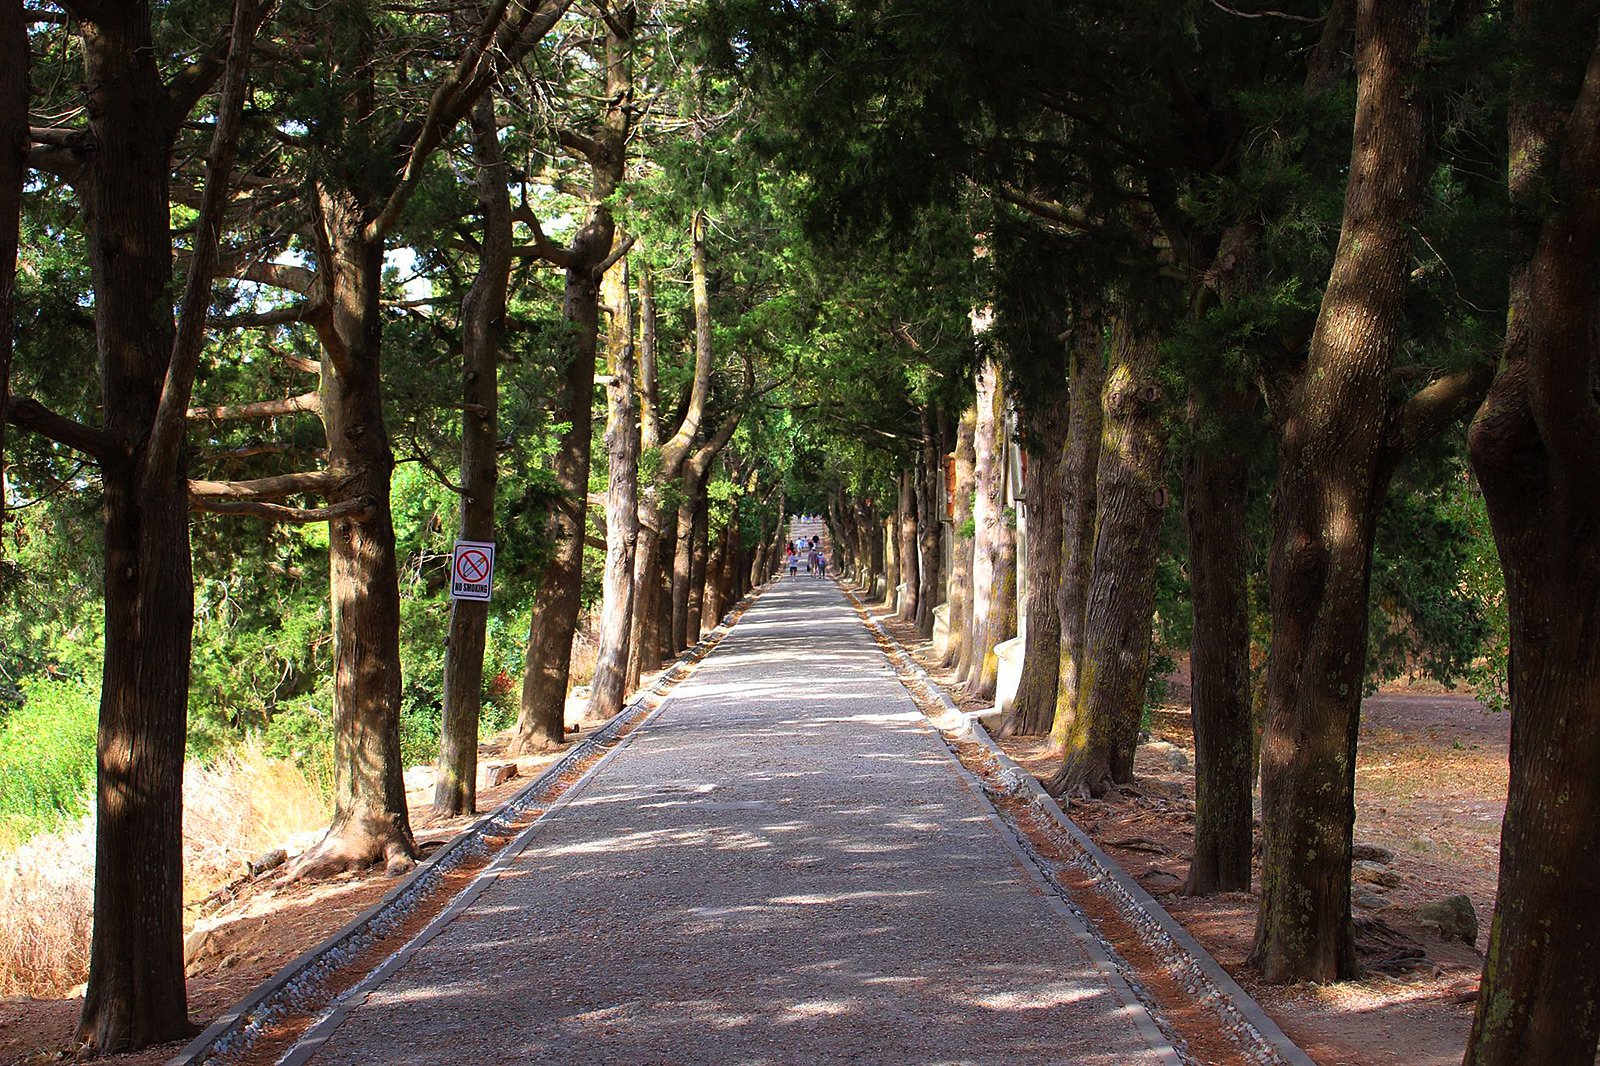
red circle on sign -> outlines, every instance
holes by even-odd
[[[462,582],[475,583],[483,581],[490,572],[490,562],[487,553],[479,549],[468,549],[461,552],[457,558],[455,566],[457,576]]]

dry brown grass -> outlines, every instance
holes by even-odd
[[[91,926],[94,828],[87,817],[75,825],[36,837],[0,858],[0,995],[62,996],[86,979]],[[212,768],[188,763],[185,774],[185,898],[192,902],[242,874],[249,859],[327,824],[328,802],[311,780],[293,764],[269,758],[255,745],[245,745]]]
[[[72,828],[37,836],[0,860],[0,995],[57,996],[84,980],[87,971],[93,872],[93,830],[91,820],[86,818]]]
[[[593,612],[583,615],[580,619],[573,639],[568,687],[569,695],[574,688],[590,686],[596,669],[599,647],[598,618]]]

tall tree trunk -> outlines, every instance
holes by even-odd
[[[570,340],[572,355],[558,391],[557,411],[569,427],[560,439],[554,458],[554,479],[559,492],[545,534],[552,553],[539,579],[533,605],[519,719],[512,745],[512,752],[546,751],[563,743],[565,698],[569,682],[572,646],[581,609],[582,565],[587,518],[587,495],[591,448],[594,377],[598,327],[598,290],[592,271],[604,256],[591,253],[567,273],[564,315],[575,327]],[[597,239],[603,227],[609,248],[611,224],[608,215],[602,228],[591,221],[589,239]],[[607,213],[597,210],[595,220]]]
[[[1581,48],[1596,37],[1594,5],[1562,5],[1540,0],[1517,5],[1515,37],[1520,54],[1509,117],[1514,260],[1504,362],[1470,432],[1471,457],[1481,482],[1506,580],[1506,601],[1511,629],[1510,700],[1512,719],[1509,795],[1503,823],[1497,899],[1476,1013],[1465,1059],[1467,1066],[1508,1066],[1525,1063],[1571,1066],[1593,1062],[1600,1024],[1600,931],[1592,917],[1591,886],[1600,880],[1600,785],[1593,770],[1600,761],[1600,497],[1600,347],[1593,329],[1600,313],[1594,282],[1600,260],[1600,48]]]
[[[620,187],[626,168],[628,134],[632,115],[631,48],[636,9],[626,4],[605,17],[605,110],[591,138],[565,134],[562,139],[580,148],[589,162],[591,187],[588,215],[563,255],[565,268],[563,316],[572,327],[568,362],[556,398],[556,409],[568,425],[554,455],[553,474],[559,494],[546,533],[552,553],[539,579],[531,618],[519,718],[510,748],[514,753],[548,750],[563,743],[566,694],[570,677],[571,653],[581,609],[582,566],[587,523],[587,496],[592,444],[593,397],[599,328],[599,271],[612,249],[616,230],[610,201]]]
[[[852,515],[851,524],[854,536],[854,552],[856,563],[854,579],[865,595],[870,597],[877,575],[878,562],[874,559],[873,538],[874,517],[865,502],[859,499],[851,502],[850,507]]]
[[[1016,524],[1002,513],[1002,520],[999,528],[994,573],[994,593],[991,603],[993,611],[985,636],[992,638],[978,668],[976,680],[969,684],[969,692],[980,700],[993,700],[997,692],[999,666],[998,645],[1016,635],[1018,607],[1017,532]]]
[[[104,426],[100,431],[78,426],[101,470],[104,532],[104,656],[96,757],[95,883],[89,977],[75,1038],[98,1054],[132,1050],[189,1034],[182,943],[182,778],[193,610],[184,419],[200,351],[246,85],[247,64],[260,12],[241,2],[233,10],[222,100],[207,162],[208,172],[177,329],[167,288],[172,264],[168,187],[173,131],[180,120],[156,69],[149,4],[132,2],[76,13],[84,60],[89,131],[93,141],[80,187],[95,295],[94,310]],[[26,44],[19,5],[8,5],[0,23],[4,46],[20,64],[0,77],[21,111],[0,111],[5,122],[26,124]],[[0,228],[15,268],[13,214]],[[9,161],[26,143],[7,135],[0,151]],[[0,284],[0,304],[10,304],[11,273]],[[7,400],[0,421],[14,415]]]
[[[702,631],[702,616],[705,587],[709,571],[709,498],[706,491],[707,487],[702,483],[702,490],[695,507],[693,519],[694,542],[690,563],[690,572],[688,588],[688,609],[685,647],[691,646],[699,641]]]
[[[694,552],[697,542],[695,523],[701,489],[698,478],[692,477],[692,472],[686,470],[676,514],[675,552],[672,560],[671,579],[671,621],[669,654],[676,654],[689,646],[690,582],[692,578]]]
[[[1267,680],[1266,728],[1261,747],[1263,846],[1260,906],[1252,959],[1269,982],[1329,981],[1356,975],[1350,922],[1350,853],[1354,814],[1354,765],[1359,707],[1366,666],[1369,579],[1373,531],[1386,480],[1384,449],[1392,362],[1402,323],[1414,221],[1425,176],[1424,102],[1416,87],[1427,7],[1402,0],[1359,0],[1357,16],[1357,104],[1344,214],[1338,247],[1304,370],[1281,406],[1275,536],[1270,565],[1272,631]]]
[[[831,532],[831,553],[830,566],[836,575],[842,579],[848,576],[855,562],[852,547],[854,540],[852,513],[841,489],[837,489],[830,495],[829,504],[828,525]]]
[[[401,685],[398,572],[389,493],[394,461],[385,422],[381,382],[381,280],[383,243],[363,236],[369,214],[354,193],[328,184],[318,187],[314,203],[320,256],[331,312],[318,324],[325,356],[322,362],[322,414],[334,487],[328,496],[330,507],[357,506],[363,509],[329,520],[330,584],[334,635],[335,803],[333,820],[323,840],[299,859],[297,873],[317,877],[385,862],[392,873],[410,868],[414,854],[401,767],[399,726]]]
[[[1050,731],[1055,715],[1060,659],[1061,620],[1058,605],[1062,564],[1062,487],[1064,448],[1068,430],[1069,406],[1065,359],[1061,361],[1059,381],[1049,383],[1057,394],[1041,401],[1038,411],[1029,413],[1025,443],[1027,458],[1023,475],[1027,528],[1027,580],[1023,662],[1015,701],[1001,729],[1005,735],[1043,736]]]
[[[676,533],[676,548],[672,566],[670,623],[675,652],[686,648],[698,640],[698,628],[691,630],[691,622],[698,627],[698,593],[704,589],[707,507],[706,488],[712,466],[736,430],[739,420],[739,412],[734,412],[725,419],[712,438],[701,444],[682,464],[682,495],[677,514]]]
[[[629,645],[624,692],[638,689],[644,669],[653,669],[659,662],[658,616],[659,604],[659,574],[662,531],[661,484],[657,476],[640,479],[637,510],[639,531],[635,550],[633,583],[634,597],[629,623]],[[661,445],[657,335],[653,274],[647,267],[641,271],[639,281],[638,391],[640,405],[639,456],[656,453]]]
[[[1193,618],[1191,708],[1196,750],[1195,830],[1193,856],[1183,891],[1197,896],[1222,891],[1249,891],[1252,874],[1254,737],[1249,679],[1249,632],[1247,542],[1250,459],[1246,421],[1255,406],[1252,393],[1233,392],[1214,400],[1190,393],[1189,420],[1193,443],[1184,468],[1184,518],[1187,533]]]
[[[934,627],[934,611],[939,599],[942,564],[940,538],[944,510],[943,497],[942,451],[937,420],[931,408],[925,405],[921,413],[921,442],[916,477],[917,531],[919,562],[919,580],[916,621],[919,634],[925,639],[931,639]]]
[[[984,662],[1001,639],[997,634],[1002,606],[1002,590],[999,586],[1004,518],[1004,403],[998,363],[992,358],[985,358],[977,373],[977,417],[974,429],[974,476],[975,498],[973,512],[974,535],[972,574],[972,623],[966,635],[957,680],[971,687],[978,685]]]
[[[881,604],[884,608],[894,608],[896,604],[898,584],[900,580],[900,563],[897,544],[898,538],[898,522],[895,509],[891,508],[890,512],[880,524],[880,541],[883,546],[885,561],[885,591]]]
[[[654,643],[650,648],[651,660],[655,665],[660,665],[676,653],[670,648],[672,617],[672,569],[677,543],[675,513],[669,512],[664,515],[657,570],[653,580],[655,585],[654,599],[656,608],[647,628],[647,640],[653,639]]]
[[[707,221],[704,211],[697,211],[691,223],[691,276],[695,331],[695,374],[683,423],[663,448],[663,477],[670,480],[681,476],[683,481],[677,519],[671,570],[667,633],[673,654],[692,643],[688,633],[691,570],[696,540],[694,533],[694,516],[711,464],[721,445],[708,451],[703,422],[709,390],[713,358],[713,325],[710,309],[707,255]]]
[[[977,422],[977,407],[973,406],[964,411],[957,426],[953,520],[953,564],[949,590],[948,641],[943,663],[945,667],[957,666],[962,660],[971,634],[973,593],[972,582],[975,538],[966,532],[967,525],[973,522],[974,500],[975,429]]]
[[[606,506],[606,546],[599,647],[586,718],[606,720],[620,712],[626,695],[630,630],[635,594],[634,563],[639,527],[638,503],[639,445],[633,318],[626,257],[622,258],[605,274],[602,297],[609,314],[607,341],[609,382],[607,386],[608,406],[605,441],[609,461]]]
[[[105,1054],[183,1036],[188,1032],[182,952],[181,788],[193,599],[188,542],[187,490],[181,461],[162,483],[141,485],[141,445],[153,422],[174,333],[166,285],[172,271],[167,199],[170,135],[147,125],[167,104],[155,64],[148,3],[130,3],[105,9],[97,21],[80,24],[95,152],[82,194],[95,295],[94,309],[105,427],[125,451],[102,465],[105,575],[104,602],[105,650],[97,751],[95,883],[90,978],[77,1035]]]
[[[1069,376],[1069,427],[1062,471],[1062,500],[1061,583],[1057,606],[1060,623],[1060,643],[1056,705],[1052,726],[1050,751],[1063,755],[1080,697],[1088,593],[1092,569],[1097,513],[1096,488],[1103,410],[1104,371],[1102,326],[1098,317],[1088,316],[1073,329]]]
[[[727,528],[719,533],[709,537],[702,600],[699,631],[701,635],[716,626],[722,607],[726,566]]]
[[[28,119],[29,97],[29,44],[21,0],[0,0],[0,530],[6,518],[6,444],[10,398],[10,377],[14,347],[15,291],[22,197],[30,140]],[[4,537],[0,534],[0,559],[5,558]]]
[[[485,93],[475,108],[472,120],[473,157],[484,230],[477,275],[463,302],[463,388],[459,538],[472,541],[493,541],[497,478],[497,361],[506,310],[511,262],[512,230],[508,177],[497,133],[493,96]],[[453,600],[444,670],[442,728],[433,809],[442,816],[469,814],[475,812],[478,734],[488,603],[474,600]]]
[[[921,583],[917,545],[918,511],[915,491],[916,475],[914,466],[901,471],[897,512],[898,532],[897,555],[901,562],[901,578],[905,591],[899,602],[898,616],[904,621],[915,621],[917,614]]]
[[[639,530],[634,559],[634,590],[633,607],[629,623],[629,650],[624,691],[637,690],[645,670],[654,668],[659,662],[655,636],[659,606],[660,538],[658,530],[650,523],[655,519],[655,501],[645,502],[645,490],[641,485],[641,498]]]
[[[1096,480],[1097,526],[1085,613],[1082,674],[1071,724],[1066,731],[1062,769],[1050,783],[1051,792],[1102,795],[1116,784],[1132,783],[1134,753],[1144,702],[1154,606],[1154,578],[1160,528],[1166,502],[1164,405],[1159,383],[1156,339],[1143,326],[1129,321],[1126,308],[1113,324],[1114,354],[1103,393],[1102,436]]]

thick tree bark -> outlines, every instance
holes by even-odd
[[[881,603],[882,607],[892,609],[896,606],[897,589],[900,578],[900,563],[897,544],[898,540],[898,521],[895,508],[891,508],[890,512],[881,522],[879,535],[884,554],[885,590]]]
[[[874,558],[874,536],[875,518],[865,500],[855,500],[850,505],[856,564],[854,580],[862,591],[864,597],[870,598],[878,575],[877,569],[882,563]]]
[[[669,654],[677,654],[689,646],[690,585],[694,564],[694,554],[697,542],[695,521],[702,489],[699,477],[686,465],[675,520],[674,554],[672,559],[670,588],[671,620]]]
[[[192,581],[188,548],[187,489],[181,462],[166,484],[143,485],[135,452],[152,424],[174,333],[166,289],[172,263],[167,204],[170,133],[148,127],[146,116],[160,114],[166,98],[155,66],[148,4],[129,2],[79,26],[89,88],[93,175],[82,190],[95,294],[95,316],[106,430],[129,452],[102,464],[105,568],[105,652],[97,752],[96,871],[90,978],[77,1036],[105,1054],[182,1036],[188,1032],[182,952],[181,788],[192,615]]]
[[[1510,627],[1511,778],[1502,832],[1498,893],[1475,1018],[1465,1060],[1468,1066],[1573,1065],[1592,1063],[1600,1030],[1600,931],[1593,919],[1591,886],[1600,880],[1600,784],[1593,769],[1600,760],[1600,514],[1600,347],[1593,328],[1600,315],[1594,282],[1600,260],[1600,48],[1580,49],[1596,37],[1593,7],[1531,1],[1516,5],[1516,39],[1521,55],[1509,116],[1514,261],[1504,363],[1470,431],[1471,458],[1481,483],[1504,573]]]
[[[549,750],[563,742],[565,702],[570,675],[571,651],[581,609],[582,562],[587,524],[587,495],[592,442],[593,398],[599,327],[599,279],[595,274],[612,250],[615,228],[610,202],[624,176],[633,97],[628,64],[635,10],[628,5],[606,18],[606,110],[592,138],[569,138],[589,159],[591,178],[589,213],[566,252],[563,316],[572,326],[569,360],[558,391],[556,408],[569,427],[559,442],[552,467],[559,495],[546,532],[551,555],[540,577],[531,618],[519,718],[510,748],[514,752]]]
[[[724,596],[727,563],[728,527],[720,532],[709,536],[699,629],[700,636],[714,627],[720,617]]]
[[[998,364],[991,358],[983,361],[977,375],[977,418],[974,429],[974,532],[972,578],[972,623],[966,635],[957,680],[973,688],[978,686],[984,663],[998,642],[1003,589],[999,586],[1004,520],[1004,402]]]
[[[1103,410],[1104,366],[1101,321],[1090,316],[1073,330],[1069,376],[1069,428],[1062,469],[1062,523],[1060,589],[1057,604],[1060,629],[1060,643],[1056,705],[1051,730],[1051,752],[1063,755],[1080,696],[1088,592],[1092,569],[1097,513],[1096,488]]]
[[[1102,436],[1096,480],[1097,515],[1092,567],[1085,610],[1081,676],[1072,721],[1066,731],[1062,769],[1050,783],[1051,792],[1102,795],[1115,785],[1132,783],[1134,753],[1144,702],[1154,604],[1154,578],[1161,522],[1166,503],[1164,403],[1159,383],[1156,339],[1123,315],[1113,325],[1113,356],[1103,393]]]
[[[953,520],[953,563],[949,589],[949,608],[947,649],[942,666],[956,666],[961,662],[971,633],[973,596],[972,583],[975,538],[964,530],[973,519],[975,446],[974,439],[978,409],[974,406],[964,411],[957,426]]]
[[[736,430],[740,417],[737,411],[725,418],[713,437],[702,444],[682,463],[682,496],[677,512],[675,551],[671,577],[671,609],[670,622],[674,653],[689,647],[698,640],[698,619],[698,592],[703,590],[705,566],[707,508],[706,487],[713,465]]]
[[[1023,660],[1016,699],[1000,731],[1007,735],[1041,736],[1049,733],[1055,716],[1061,654],[1061,620],[1058,606],[1062,561],[1062,485],[1064,452],[1070,410],[1065,360],[1061,361],[1059,382],[1054,382],[1055,396],[1039,398],[1037,411],[1030,412],[1025,441],[1027,460],[1023,476],[1027,527],[1027,586]]]
[[[568,271],[564,314],[575,327],[570,343],[574,351],[559,389],[557,407],[569,427],[560,440],[554,458],[553,476],[559,491],[545,535],[552,555],[540,575],[532,613],[519,720],[511,748],[513,752],[546,751],[563,743],[564,711],[570,672],[572,644],[581,608],[582,564],[587,517],[587,498],[591,445],[593,393],[598,326],[598,290],[592,271],[604,256],[590,254],[582,265]],[[592,249],[601,248],[593,219],[586,228]],[[608,216],[604,224],[608,249],[611,225]]]
[[[99,1054],[130,1050],[188,1035],[182,944],[182,777],[193,609],[184,418],[198,358],[258,12],[250,3],[234,6],[223,92],[179,324],[174,328],[168,284],[172,265],[168,186],[173,131],[180,120],[156,69],[149,4],[134,2],[74,13],[84,57],[91,151],[81,190],[95,296],[94,308],[104,430],[83,430],[100,462],[104,529],[104,656],[97,752],[95,885],[89,979],[75,1038]],[[26,123],[26,43],[22,66],[0,77],[20,79],[23,109],[4,118]],[[9,5],[0,29],[15,50],[21,10]],[[24,145],[8,135],[0,154]]]
[[[318,324],[322,347],[322,412],[333,484],[328,503],[362,508],[329,521],[330,587],[334,635],[335,807],[331,826],[321,842],[299,859],[296,870],[302,876],[321,876],[384,862],[393,873],[410,867],[414,854],[401,767],[399,728],[401,686],[398,573],[389,497],[393,457],[385,423],[381,383],[381,321],[379,303],[384,242],[364,238],[368,214],[354,194],[331,185],[320,185],[315,196],[315,226],[330,311]]]
[[[497,479],[497,360],[506,311],[511,263],[512,229],[508,177],[497,133],[492,95],[483,95],[472,117],[472,145],[484,229],[477,274],[463,301],[463,403],[460,472],[462,495],[459,520],[459,539],[492,542]],[[488,602],[454,599],[446,650],[441,737],[433,809],[444,816],[471,814],[476,810],[477,752]]]
[[[906,590],[899,602],[898,617],[906,621],[916,621],[921,581],[918,556],[918,511],[915,487],[917,479],[914,466],[901,471],[899,482],[899,496],[896,514],[897,524],[897,556],[901,562],[901,582]]]
[[[691,275],[694,311],[696,366],[689,406],[682,425],[663,450],[664,475],[683,478],[677,513],[675,551],[672,557],[670,591],[670,643],[673,654],[689,646],[696,638],[689,633],[692,574],[695,550],[703,547],[695,533],[695,517],[703,496],[713,460],[727,442],[706,442],[702,424],[709,387],[713,353],[713,324],[710,310],[707,256],[707,223],[704,212],[697,212],[692,223]]]
[[[653,639],[654,644],[650,651],[653,662],[658,665],[668,660],[675,652],[670,648],[672,598],[671,581],[673,561],[676,555],[676,531],[675,512],[669,512],[665,518],[658,554],[658,563],[655,579],[655,611],[647,626],[647,639]]]
[[[6,444],[10,398],[10,377],[14,346],[15,286],[23,188],[29,142],[29,45],[21,0],[0,1],[0,528],[6,518]],[[0,535],[0,560],[5,557],[4,538]]]
[[[685,647],[691,646],[699,641],[702,631],[701,624],[705,587],[709,571],[709,546],[710,542],[708,485],[704,482],[709,479],[709,472],[707,478],[702,481],[700,494],[695,504],[693,516],[693,550],[690,558]]]
[[[942,455],[937,422],[933,411],[926,404],[921,411],[921,440],[916,475],[917,540],[919,561],[919,575],[916,623],[919,634],[925,639],[931,639],[934,627],[934,609],[939,603],[941,570],[940,537],[944,511],[943,496]]]
[[[1254,747],[1249,679],[1249,623],[1246,531],[1250,461],[1243,422],[1255,405],[1251,393],[1235,392],[1211,401],[1191,393],[1189,418],[1194,444],[1184,467],[1184,515],[1188,543],[1193,625],[1191,652],[1191,711],[1196,745],[1195,772],[1196,783],[1194,851],[1184,890],[1193,896],[1223,891],[1249,891],[1252,876]]]
[[[656,623],[659,609],[659,576],[661,537],[661,485],[658,477],[639,478],[637,514],[638,535],[634,560],[634,600],[629,622],[629,645],[624,692],[638,689],[644,670],[654,668],[660,661]],[[659,387],[656,314],[653,275],[647,267],[639,274],[639,300],[638,392],[640,407],[640,456],[657,452],[660,447]]]
[[[999,659],[997,645],[1017,635],[1018,608],[1017,531],[1015,521],[1002,512],[995,559],[993,596],[991,603],[993,612],[985,632],[987,649],[978,668],[976,680],[969,684],[969,691],[980,700],[995,699],[998,686]]]
[[[1425,177],[1424,103],[1415,85],[1426,27],[1426,7],[1401,0],[1359,0],[1357,16],[1357,105],[1343,222],[1337,252],[1304,369],[1280,407],[1277,509],[1270,569],[1272,630],[1267,682],[1266,726],[1261,748],[1263,847],[1260,906],[1252,959],[1269,982],[1328,981],[1356,975],[1350,919],[1350,853],[1354,814],[1354,762],[1361,691],[1365,674],[1371,548],[1376,516],[1386,485],[1384,443],[1389,420],[1390,371],[1402,324],[1414,222]]]
[[[626,694],[630,631],[635,593],[634,563],[639,527],[638,501],[639,443],[633,320],[626,256],[608,270],[603,283],[603,299],[610,316],[607,337],[608,369],[608,414],[604,438],[608,456],[608,478],[606,504],[606,553],[603,586],[599,649],[586,718],[607,720],[621,711]]]

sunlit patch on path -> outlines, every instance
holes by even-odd
[[[1120,978],[1097,961],[1078,926],[1049,905],[1033,873],[920,715],[831,582],[778,583],[676,694],[666,709],[629,739],[468,909],[348,1011],[325,1040],[298,1048],[289,1061],[401,1064],[575,1060],[629,1062],[1064,1062],[1107,1065],[1177,1062],[1149,1015]]]

